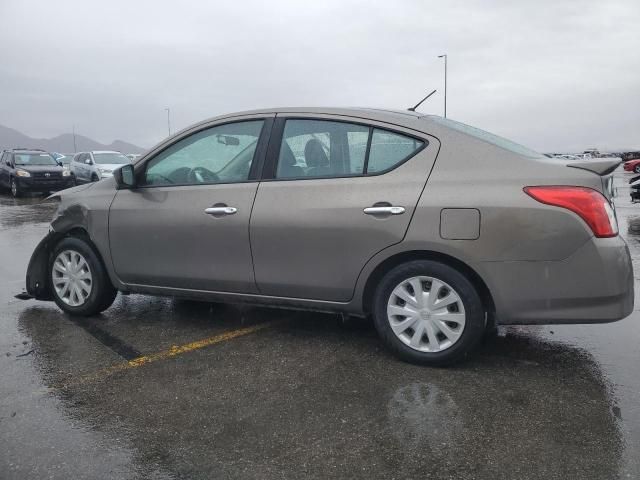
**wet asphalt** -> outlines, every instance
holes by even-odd
[[[338,316],[242,306],[199,303],[134,295],[119,296],[113,307],[100,316],[79,320],[62,314],[53,303],[17,300],[13,296],[23,290],[26,265],[34,246],[45,235],[56,204],[42,204],[42,196],[15,200],[2,192],[0,204],[0,479],[80,478],[155,479],[194,478],[308,478],[603,479],[640,478],[640,311],[613,325],[503,327],[466,363],[447,369],[417,367],[400,362],[382,348],[371,325],[365,321],[341,322]],[[634,257],[637,285],[640,277],[640,204],[630,204],[627,183],[630,174],[616,172],[618,223]],[[182,352],[171,347],[187,345]]]

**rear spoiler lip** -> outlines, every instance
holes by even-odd
[[[612,159],[610,160],[593,161],[577,162],[573,162],[567,163],[568,167],[576,168],[590,171],[597,174],[601,176],[609,175],[622,163],[622,159]]]

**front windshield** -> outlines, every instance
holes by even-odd
[[[57,163],[51,155],[47,153],[14,153],[14,161],[16,165],[22,165],[26,166],[31,165],[58,165]]]
[[[542,154],[522,145],[480,129],[452,120],[430,115],[428,118],[440,124],[492,144],[499,147],[524,156],[535,158],[543,156]]]
[[[130,161],[127,157],[122,154],[118,153],[94,153],[94,159],[97,164],[116,164],[121,165],[130,163]]]

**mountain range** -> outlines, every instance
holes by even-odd
[[[38,139],[32,138],[14,129],[6,127],[0,125],[0,150],[5,149],[20,148],[37,148],[52,152],[71,153],[75,151],[109,150],[118,151],[124,153],[142,153],[145,149],[129,143],[119,140],[115,140],[111,144],[106,145],[84,136],[75,134],[75,150],[74,149],[74,135],[70,133],[63,134],[49,139]]]

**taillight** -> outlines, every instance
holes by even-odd
[[[575,213],[583,219],[591,229],[596,237],[615,237],[618,233],[618,226],[614,211],[606,198],[599,192],[591,188],[572,186],[533,186],[524,188],[525,193],[542,203],[567,209]]]

